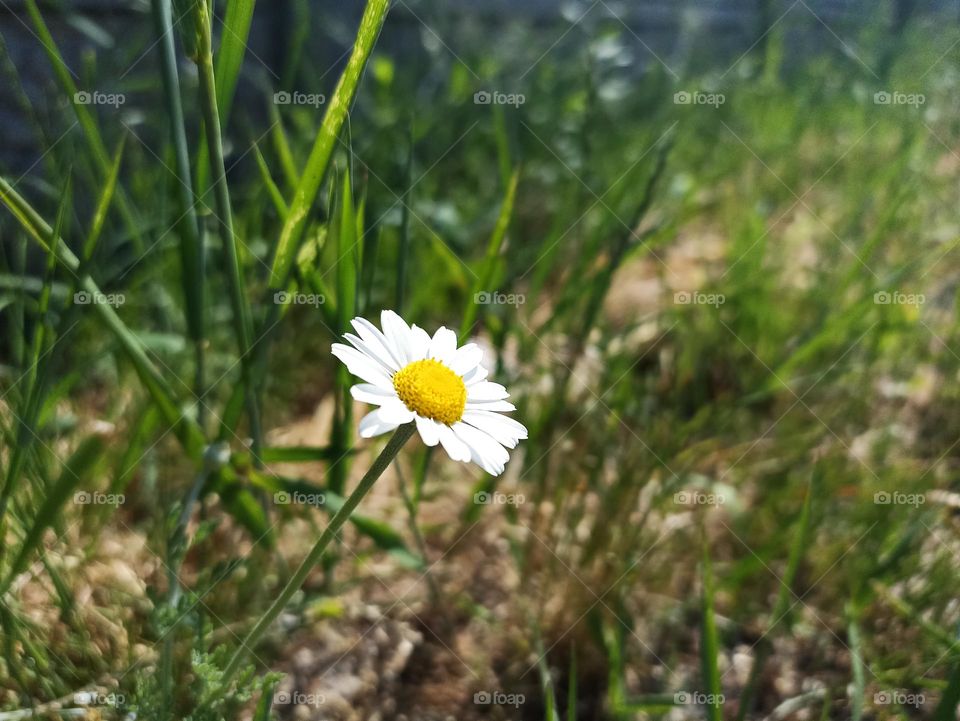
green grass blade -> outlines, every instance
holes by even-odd
[[[501,250],[513,213],[517,186],[519,179],[519,168],[510,177],[505,195],[495,227],[488,244],[486,255],[467,302],[465,311],[459,334],[460,342],[464,342],[472,330],[477,313],[478,304],[476,298],[477,294],[483,292],[491,292],[495,290],[492,286]]]
[[[196,200],[191,178],[189,149],[187,142],[177,63],[171,4],[170,0],[151,0],[159,45],[165,102],[173,145],[177,180],[176,187],[179,206],[177,210],[180,241],[181,278],[184,297],[187,329],[194,346],[194,393],[199,398],[205,393],[205,282],[203,230],[196,212]],[[198,421],[203,426],[203,404],[198,404]]]
[[[295,258],[308,218],[310,209],[314,203],[327,170],[338,137],[354,97],[366,64],[383,24],[389,5],[388,0],[368,0],[360,25],[354,47],[345,69],[329,101],[322,125],[318,132],[311,152],[290,205],[290,210],[281,232],[271,271],[270,284],[271,293],[283,288]]]
[[[105,448],[105,441],[101,436],[95,435],[85,440],[66,463],[57,482],[47,493],[42,504],[25,537],[18,553],[10,567],[0,588],[5,592],[14,578],[25,569],[28,560],[42,539],[44,531],[55,524],[62,514],[62,509],[81,482],[89,479]]]
[[[74,81],[72,72],[65,62],[35,0],[25,0],[26,8],[36,33],[50,62],[54,74],[62,90],[66,94],[102,177],[108,179],[111,167],[111,160],[95,117],[85,104],[78,102],[79,89]],[[118,198],[118,207],[132,237],[138,247],[142,245],[137,221],[132,209],[122,191]]]
[[[950,673],[950,677],[948,685],[942,696],[934,715],[935,721],[955,721],[958,707],[960,704],[960,663],[954,663],[951,668]]]
[[[702,620],[701,659],[703,680],[706,691],[712,698],[707,706],[707,718],[713,721],[722,721],[720,672],[718,664],[719,652],[719,643],[715,615],[715,590],[713,572],[708,542],[704,537],[703,549],[702,586]]]
[[[820,467],[815,470],[806,494],[791,546],[786,570],[783,576],[771,619],[753,661],[746,686],[740,696],[737,720],[743,721],[750,712],[762,671],[771,649],[770,644],[766,642],[788,613],[793,595],[793,586],[800,566],[805,554],[809,549],[809,539],[812,521],[811,505],[820,480]]]
[[[81,263],[88,263],[93,255],[103,230],[108,213],[116,191],[125,143],[125,139],[120,142],[114,156],[109,173],[98,200],[88,233],[85,239],[81,256]]]
[[[205,2],[198,2],[195,7],[198,36],[198,62],[201,103],[218,210],[222,227],[222,249],[233,317],[234,331],[238,348],[255,459],[262,445],[259,405],[253,379],[251,344],[253,335],[251,313],[240,265],[239,240],[236,235],[225,168],[213,62],[211,19]]]
[[[225,125],[230,115],[231,108],[245,53],[255,7],[255,0],[228,0],[226,11],[224,17],[220,44],[217,53],[215,69],[217,88],[217,104],[221,123]]]
[[[850,695],[851,717],[852,721],[858,721],[862,718],[865,696],[865,666],[862,655],[862,646],[859,626],[855,617],[856,612],[851,605],[847,608],[848,620],[848,637],[850,648],[852,671],[852,687],[849,691]]]
[[[261,179],[267,189],[270,198],[281,220],[285,220],[288,214],[288,207],[282,194],[273,179],[269,169],[258,145],[254,142],[253,147],[254,154],[260,173]]]
[[[578,672],[577,667],[577,662],[576,645],[571,647],[571,653],[568,674],[568,687],[567,700],[566,721],[576,721],[577,715],[577,697],[578,687],[577,676]]]
[[[160,410],[165,420],[174,430],[178,439],[190,457],[199,460],[206,442],[199,426],[181,411],[171,389],[149,358],[142,342],[123,322],[110,305],[103,303],[93,303],[89,307],[99,315],[101,322],[115,337],[134,367],[143,384]],[[29,234],[46,250],[55,249],[58,261],[67,269],[75,274],[79,269],[80,261],[63,241],[22,196],[17,193],[5,178],[0,177],[0,200],[11,212]],[[79,279],[78,287],[92,295],[102,295],[101,290],[88,274]]]

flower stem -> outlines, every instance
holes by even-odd
[[[416,429],[414,423],[408,423],[400,426],[354,490],[330,521],[313,547],[273,603],[248,633],[232,656],[224,672],[222,684],[227,687],[246,656],[255,646],[268,627],[282,611],[293,595],[299,589],[326,549],[362,499],[370,490]]]

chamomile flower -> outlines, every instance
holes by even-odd
[[[347,366],[350,372],[366,382],[351,387],[354,399],[379,407],[360,420],[359,431],[362,437],[369,438],[391,431],[403,424],[413,422],[423,441],[429,446],[441,445],[453,460],[475,463],[494,476],[502,473],[509,456],[506,448],[515,448],[519,440],[527,438],[527,430],[521,423],[501,414],[516,409],[507,399],[509,395],[503,386],[486,380],[487,372],[481,364],[483,352],[476,344],[470,343],[458,348],[456,332],[440,327],[432,336],[416,325],[410,326],[392,310],[381,312],[382,331],[364,318],[356,318],[351,322],[358,335],[348,333],[344,336],[352,347],[339,343],[333,344],[331,352]]]

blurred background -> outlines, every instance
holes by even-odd
[[[0,516],[6,551],[0,554],[0,718],[53,717],[252,719],[956,719],[959,690],[960,335],[957,325],[960,159],[960,5],[942,0],[489,1],[394,0],[337,138],[282,288],[270,277],[276,249],[356,38],[365,2],[213,2],[211,14],[226,183],[211,182],[201,71],[193,60],[189,0],[173,4],[171,32],[156,28],[156,2],[0,0],[0,171],[5,208],[0,217]],[[252,655],[253,670],[229,689],[218,688],[225,657],[274,597],[382,444],[357,440],[348,379],[328,351],[353,314],[376,320],[384,307],[431,331],[443,324],[481,342],[492,377],[506,385],[530,434],[496,480],[412,442],[364,502],[357,517]],[[229,238],[217,187],[228,186],[242,296],[249,304],[256,346],[267,335],[258,424],[245,408]],[[53,262],[38,238],[60,235],[112,306],[120,324],[100,318],[72,272]],[[173,36],[186,151],[181,158],[161,50]],[[141,348],[174,399],[166,410],[129,347]],[[197,234],[205,269],[192,275],[183,251]],[[195,420],[201,441],[194,442],[169,415]],[[245,37],[242,7],[253,10]]]

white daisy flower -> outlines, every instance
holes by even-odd
[[[351,393],[356,400],[380,407],[365,416],[359,424],[360,436],[369,438],[394,430],[400,425],[413,421],[425,445],[434,446],[440,443],[452,460],[475,463],[494,476],[502,473],[509,458],[506,448],[514,448],[520,439],[527,439],[527,430],[522,424],[501,414],[516,408],[506,400],[509,395],[503,386],[486,380],[487,372],[481,365],[483,351],[472,342],[458,348],[456,332],[440,327],[432,337],[416,325],[410,326],[394,311],[384,310],[381,314],[382,332],[364,318],[356,318],[351,322],[358,335],[348,333],[343,336],[353,347],[337,343],[332,346],[332,353],[345,364],[350,372],[366,382],[352,386]]]

